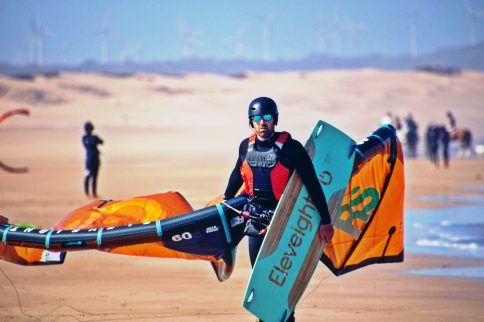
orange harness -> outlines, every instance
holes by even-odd
[[[254,197],[254,172],[255,172],[261,169],[270,169],[270,183],[272,190],[272,192],[276,200],[279,200],[284,190],[290,175],[290,170],[281,164],[278,158],[284,144],[291,135],[287,132],[282,132],[279,136],[271,150],[264,152],[256,151],[255,148],[256,133],[252,134],[249,138],[248,148],[246,156],[240,169],[241,175],[244,182],[244,187],[245,191],[249,196]]]

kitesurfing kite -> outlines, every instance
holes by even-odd
[[[10,110],[0,115],[0,123],[1,123],[8,118],[13,116],[16,115],[22,115],[29,116],[30,114],[29,109],[20,108],[16,109]],[[28,172],[28,168],[26,167],[18,167],[10,166],[0,161],[0,168],[8,172],[15,173],[24,173]]]
[[[224,202],[220,197],[204,208],[195,211],[181,194],[174,192],[167,192],[120,201],[106,200],[94,201],[68,214],[57,222],[50,230],[10,224],[6,218],[0,217],[0,258],[16,264],[27,265],[62,264],[66,257],[66,252],[79,250],[94,249],[112,253],[129,255],[204,260],[210,262],[219,281],[228,279],[234,267],[236,247],[243,237],[247,221],[254,220],[253,215],[242,209],[251,201],[242,195]],[[370,264],[403,261],[403,202],[404,182],[402,149],[394,128],[390,124],[381,127],[355,148],[357,152],[350,181],[338,215],[334,224],[335,234],[332,243],[326,247],[321,261],[337,276]]]
[[[29,116],[30,114],[29,110],[28,109],[18,108],[20,109],[16,109],[10,110],[0,115],[0,123],[1,123],[6,119],[15,115],[22,115]]]
[[[403,211],[404,207],[404,172],[402,147],[396,135],[395,129],[389,124],[381,127],[356,147],[356,154],[351,178],[346,190],[338,215],[334,223],[335,233],[331,244],[326,245],[321,261],[337,276],[341,275],[370,264],[381,263],[402,262],[404,258],[404,249],[403,245],[404,229]]]

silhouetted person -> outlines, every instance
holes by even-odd
[[[84,190],[87,197],[90,197],[89,190],[90,181],[92,186],[91,195],[93,198],[97,198],[97,178],[100,165],[100,153],[97,147],[99,144],[103,144],[103,140],[96,135],[93,135],[94,125],[90,122],[86,122],[84,126],[85,134],[82,139],[83,144],[86,150],[86,175],[84,181]]]
[[[388,111],[381,117],[380,122],[381,125],[388,124],[393,124],[393,117],[392,113]]]
[[[455,131],[457,128],[456,124],[456,120],[452,112],[448,111],[446,115],[448,119],[449,129],[450,132]]]
[[[392,123],[397,131],[401,130],[402,129],[402,125],[401,120],[399,116],[395,116],[393,120],[393,123]]]
[[[417,147],[419,139],[418,132],[418,126],[413,117],[411,113],[409,113],[405,120],[406,125],[405,142],[407,146],[408,152],[408,156],[411,158],[416,158],[417,156]]]
[[[442,155],[445,167],[447,168],[449,165],[449,142],[450,140],[449,133],[444,125],[432,125],[432,124],[428,126],[426,134],[426,140],[427,152],[430,159],[438,168],[439,164],[439,147],[442,151]]]
[[[444,165],[447,169],[449,166],[449,151],[450,135],[446,128],[443,125],[440,129],[439,134],[440,142],[442,149],[442,155],[444,163]]]
[[[437,132],[434,125],[429,125],[427,128],[425,136],[426,144],[426,153],[432,163],[438,165],[438,145]]]

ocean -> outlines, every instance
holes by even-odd
[[[441,195],[431,195],[419,196],[418,200],[429,201],[460,202],[464,204],[435,209],[417,209],[405,211],[405,253],[425,254],[466,258],[484,259],[484,196],[474,194],[463,196]],[[460,267],[458,268],[445,268],[411,271],[412,274],[443,275],[484,278],[484,267]],[[484,190],[484,186],[471,186],[464,189],[478,194]]]

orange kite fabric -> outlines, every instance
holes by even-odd
[[[193,209],[183,196],[175,191],[133,198],[121,201],[111,201],[97,200],[71,212],[58,221],[52,229],[58,230],[69,230],[121,226],[165,219],[193,211]],[[194,255],[168,249],[160,241],[113,248],[102,250],[113,253],[137,256],[162,257],[168,257],[190,259],[200,259],[218,262],[214,257]],[[0,244],[0,258],[7,261],[24,265],[51,264],[60,264],[64,261],[45,260],[46,254],[60,254],[58,253],[33,248]],[[58,258],[58,256],[50,256]]]
[[[321,259],[335,275],[340,275],[371,264],[380,263],[399,262],[403,261],[404,251],[404,169],[402,147],[392,126],[382,126],[363,142],[357,146],[357,155],[349,184],[338,215],[334,223],[335,233],[331,244],[327,245]]]

